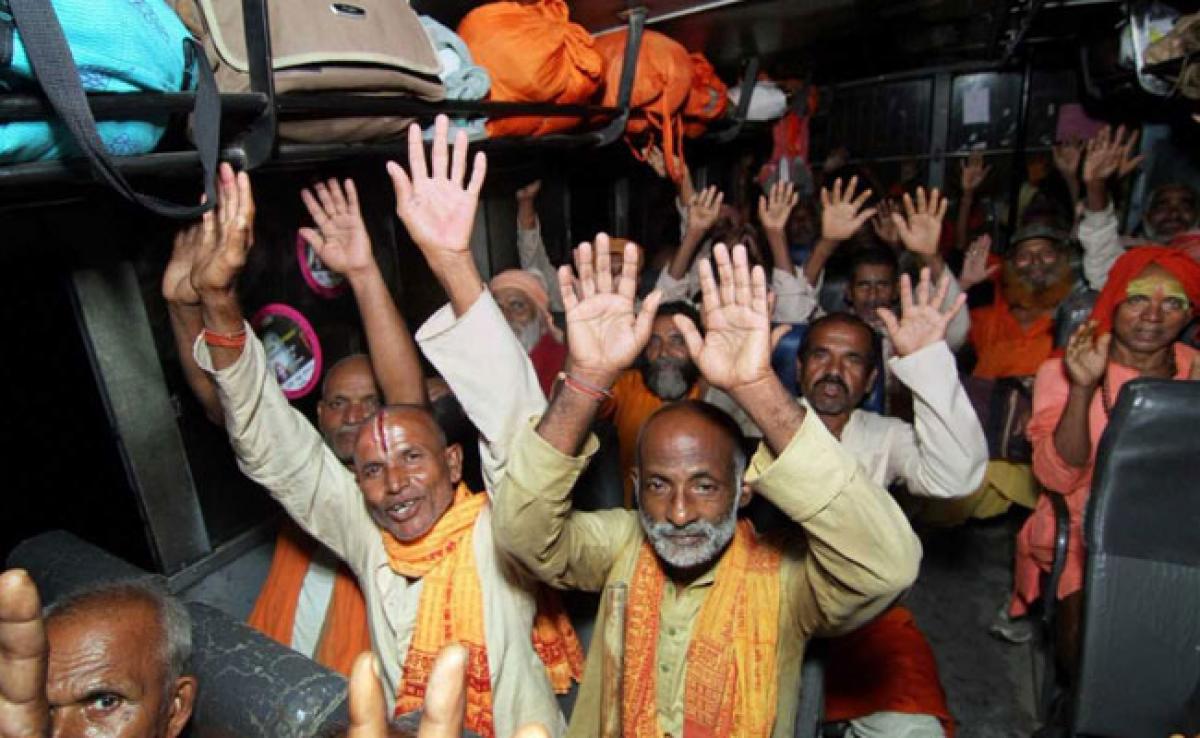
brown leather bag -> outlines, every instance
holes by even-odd
[[[439,77],[440,63],[417,14],[402,0],[267,0],[270,23],[276,93],[300,92],[403,93],[428,101],[440,101],[446,94]],[[204,43],[221,92],[248,92],[250,85],[241,0],[174,0],[175,8],[185,23]],[[341,118],[281,122],[279,129],[281,137],[304,142],[363,141],[395,135],[405,130],[412,118],[404,117]]]

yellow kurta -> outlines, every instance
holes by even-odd
[[[848,631],[878,614],[916,578],[921,546],[904,516],[888,493],[872,481],[811,412],[778,460],[764,445],[753,458],[746,480],[805,529],[805,539],[771,539],[781,549],[781,619],[777,652],[779,695],[773,736],[791,736],[800,694],[800,670],[806,641],[813,635]],[[529,426],[519,432],[510,449],[509,468],[495,500],[494,517],[496,543],[544,581],[558,588],[601,591],[610,583],[629,583],[644,535],[635,511],[576,512],[571,507],[570,490],[598,445],[592,437],[580,457],[564,457]],[[696,616],[712,587],[711,573],[678,591],[669,584],[662,605],[658,648],[658,713],[660,728],[676,736],[682,732],[686,654]],[[590,649],[584,678],[567,735],[597,736],[600,724],[601,650],[597,639]],[[594,631],[599,636],[605,629],[603,604]]]

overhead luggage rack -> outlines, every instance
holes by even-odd
[[[525,116],[582,118],[585,130],[534,137],[501,137],[481,140],[476,146],[485,151],[505,151],[532,146],[547,148],[592,148],[613,144],[625,130],[631,114],[630,100],[646,16],[645,8],[635,8],[624,15],[629,30],[617,103],[614,107],[458,100],[431,102],[397,94],[309,93],[275,93],[266,0],[243,0],[243,15],[249,66],[250,92],[221,94],[223,138],[221,158],[247,170],[322,163],[348,157],[388,156],[403,157],[407,151],[404,137],[365,143],[290,143],[277,136],[278,121],[323,117],[409,116],[422,123],[431,122],[436,115],[498,118]],[[89,94],[88,100],[96,120],[137,119],[170,114],[188,114],[195,104],[195,93],[149,94]],[[13,189],[27,185],[66,183],[86,184],[95,179],[85,160],[66,159],[39,161],[0,166],[0,200],[10,201]],[[130,176],[178,177],[192,175],[201,168],[197,151],[167,150],[116,159],[118,170]],[[54,116],[49,103],[41,95],[0,94],[0,121],[45,120]],[[737,137],[743,128],[750,97],[745,93],[733,116],[715,123],[699,143],[725,143]],[[741,89],[751,91],[758,69],[757,59],[750,58],[746,61]]]

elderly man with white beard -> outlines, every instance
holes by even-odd
[[[519,269],[510,269],[497,274],[488,284],[495,300],[514,333],[530,357],[543,392],[548,395],[558,374],[562,369],[567,354],[562,333],[556,326],[550,312],[550,298],[542,278],[537,272]]]

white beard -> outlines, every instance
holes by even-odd
[[[540,341],[544,333],[540,318],[536,318],[526,323],[522,324],[509,323],[512,330],[527,353],[530,353]]]

